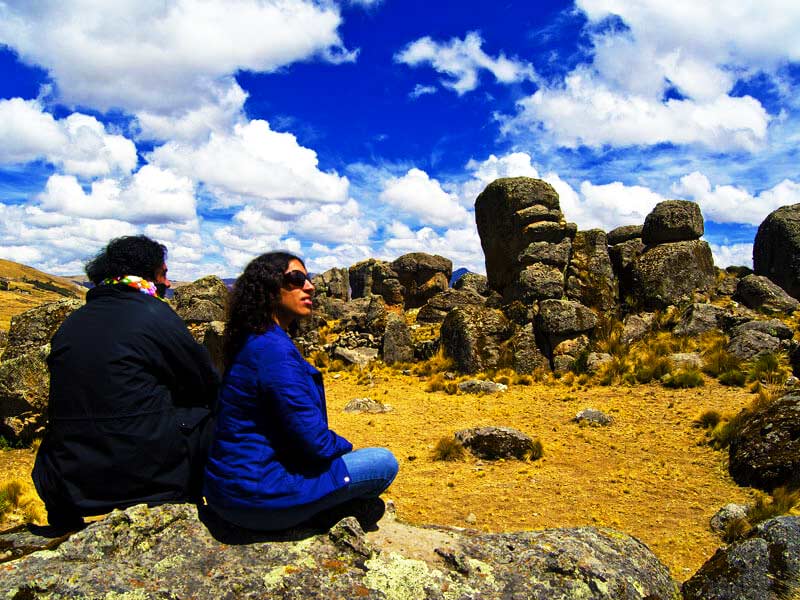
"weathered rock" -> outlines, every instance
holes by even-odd
[[[0,417],[15,417],[23,413],[32,412],[38,414],[44,413],[47,407],[49,390],[49,373],[46,361],[50,351],[50,345],[46,344],[9,360],[0,363]]]
[[[114,513],[76,534],[50,552],[37,552],[4,565],[3,588],[8,598],[105,598],[120,597],[155,598],[168,597],[214,600],[221,598],[340,598],[395,599],[438,598],[451,600],[517,598],[556,600],[583,598],[590,600],[674,600],[679,592],[667,569],[644,544],[629,536],[613,530],[588,527],[492,534],[442,527],[416,527],[392,520],[389,514],[378,522],[378,530],[365,533],[351,517],[343,520],[328,532],[298,531],[285,534],[264,535],[233,528],[207,515],[201,523],[194,505],[167,505],[151,508],[141,505]]]
[[[463,446],[476,456],[483,459],[492,460],[507,458],[525,459],[534,448],[533,439],[520,431],[509,427],[495,427],[482,427],[462,430],[455,433],[456,439],[461,442]]]
[[[681,200],[668,200],[658,203],[646,217],[642,231],[642,239],[645,245],[649,246],[658,244],[696,240],[704,234],[704,224],[702,215],[698,204],[694,202]]]
[[[362,368],[378,357],[378,349],[366,347],[348,348],[337,346],[333,353],[333,358],[341,360],[348,364],[355,364]]]
[[[731,336],[736,336],[748,331],[758,331],[777,338],[781,340],[791,339],[793,336],[793,330],[779,319],[771,319],[767,320],[758,320],[748,321],[739,325],[734,326],[730,331]]]
[[[521,233],[528,224],[543,222],[539,209],[530,212],[531,206],[540,205],[548,210],[560,210],[558,193],[545,181],[524,177],[498,179],[488,185],[477,198],[475,204],[475,212],[476,222],[486,262],[488,282],[491,288],[501,292],[516,279],[518,268],[513,259],[519,256],[532,240],[525,240]],[[558,241],[566,237],[562,234]]]
[[[516,260],[522,265],[529,265],[539,263],[555,267],[563,271],[569,263],[572,250],[572,240],[569,238],[565,238],[558,243],[540,242],[534,242],[528,245],[520,254]]]
[[[592,310],[578,302],[569,300],[558,300],[550,299],[541,301],[537,321],[537,325],[541,332],[553,338],[566,338],[589,332],[597,325],[597,317]]]
[[[732,438],[729,450],[729,471],[734,480],[740,485],[756,487],[768,491],[780,486],[796,487],[800,485],[800,393],[792,392],[747,416],[742,426]]]
[[[186,323],[193,323],[217,321],[225,321],[228,304],[229,292],[224,282],[218,276],[210,275],[197,280],[190,284],[180,286],[175,289],[173,298],[176,312]]]
[[[654,317],[653,313],[643,313],[639,315],[632,314],[625,317],[623,321],[623,329],[620,338],[623,343],[628,344],[641,340],[651,331]]]
[[[798,308],[800,302],[788,294],[780,287],[764,276],[758,275],[749,275],[738,280],[736,291],[734,298],[749,308],[775,312],[792,312]]]
[[[573,223],[567,223],[563,222],[557,223],[546,221],[527,224],[522,230],[522,234],[523,240],[529,244],[539,242],[547,242],[553,244],[557,244],[566,238],[573,238],[577,231],[577,225]]]
[[[411,331],[402,315],[391,313],[387,316],[385,332],[383,338],[383,360],[387,364],[410,362],[414,360],[414,346]]]
[[[578,423],[586,423],[590,425],[606,426],[612,424],[614,420],[612,417],[599,410],[591,408],[581,410],[577,413],[573,420]]]
[[[458,383],[457,387],[462,393],[478,394],[482,393],[489,394],[508,391],[507,385],[490,381],[473,379],[464,381]]]
[[[780,350],[780,340],[776,337],[770,335],[761,331],[752,330],[744,330],[740,333],[732,337],[726,349],[731,354],[744,361],[752,359],[763,353],[776,352]]]
[[[562,374],[572,370],[576,361],[576,357],[566,354],[559,355],[552,356],[552,366],[553,372]]]
[[[479,306],[484,304],[485,298],[470,290],[466,289],[447,289],[432,297],[419,311],[417,315],[417,323],[439,323],[443,322],[448,313],[457,307],[472,306]]]
[[[800,570],[800,517],[785,516],[772,519],[757,525],[745,539],[720,549],[682,586],[683,600],[759,600],[783,598],[791,598],[791,593],[797,589],[797,575]]]
[[[470,291],[482,296],[486,296],[489,294],[488,281],[486,276],[471,272],[467,272],[456,281],[453,285],[453,289],[464,291]]]
[[[395,306],[403,306],[404,302],[404,288],[397,278],[385,278],[376,288],[376,293],[385,299],[387,304]]]
[[[609,255],[606,235],[600,228],[586,231],[577,231],[572,244],[572,255],[567,273],[566,286],[566,294],[569,299],[575,300],[587,306],[607,312],[616,306],[618,294],[617,284]]]
[[[638,238],[642,237],[643,225],[628,225],[618,227],[608,232],[607,237],[607,241],[610,246],[612,246]]]
[[[673,334],[681,336],[697,336],[708,331],[719,328],[721,316],[725,311],[721,308],[711,304],[705,303],[693,303],[686,308],[681,315],[679,323],[673,329]]]
[[[650,247],[633,261],[633,294],[647,308],[663,308],[672,304],[676,305],[691,299],[694,293],[707,291],[713,286],[715,279],[715,271],[710,247],[705,241],[695,240],[661,244]]]
[[[385,330],[387,322],[388,313],[385,300],[382,295],[375,295],[370,298],[365,317],[366,329],[370,332],[377,335],[382,334]]]
[[[548,369],[550,365],[547,358],[538,347],[532,323],[529,323],[519,328],[509,341],[509,347],[513,354],[513,367],[516,372],[520,374],[530,374],[539,369]]]
[[[554,356],[565,355],[569,355],[575,358],[585,351],[589,347],[590,341],[587,335],[580,335],[576,337],[567,339],[562,341],[554,347],[552,352]]]
[[[739,283],[740,277],[726,271],[718,271],[716,284],[713,292],[715,296],[725,296],[730,297],[734,296]]]
[[[476,306],[466,306],[453,309],[447,316],[441,326],[440,340],[445,354],[453,359],[458,370],[465,373],[473,373],[502,365],[504,358],[510,362],[508,358],[503,356],[503,344],[513,333],[513,326],[500,310]]]
[[[703,365],[703,360],[699,353],[693,352],[688,352],[686,353],[674,353],[669,355],[668,359],[671,365],[675,369],[701,369]]]
[[[224,373],[224,350],[223,346],[225,327],[225,322],[219,321],[212,321],[197,324],[189,327],[190,332],[196,341],[205,347],[208,351],[212,361],[219,374]]]
[[[387,262],[371,258],[355,264],[348,269],[348,273],[351,292],[351,298],[355,299],[378,294],[382,295],[388,304],[402,304],[402,287],[397,279],[397,273],[392,270],[391,265]],[[388,279],[394,279],[396,284],[383,284]],[[399,302],[397,296],[399,292]]]
[[[537,263],[528,266],[521,270],[514,282],[505,288],[503,298],[506,303],[517,301],[529,304],[539,300],[561,298],[564,294],[564,272],[558,268],[541,263]]]
[[[765,276],[781,287],[794,298],[800,298],[800,203],[779,208],[768,215],[759,227],[755,237],[753,249],[753,265],[755,274]]]
[[[613,359],[612,355],[605,353],[600,353],[592,352],[587,355],[586,366],[586,371],[591,374],[597,373],[603,365],[609,362]]]
[[[32,351],[37,351],[41,347],[50,343],[52,337],[66,318],[84,304],[81,300],[69,298],[38,306],[12,317],[7,344],[0,360],[6,361]]]
[[[370,398],[365,397],[363,398],[354,398],[345,405],[343,411],[349,413],[373,413],[373,414],[389,412],[393,410],[392,406]]]
[[[325,297],[336,298],[346,302],[349,298],[349,276],[347,268],[332,268],[320,274],[315,275],[312,279],[315,289],[315,298]]]
[[[609,256],[616,279],[617,277],[620,298],[624,299],[632,295],[634,291],[633,286],[633,267],[635,259],[644,252],[645,246],[640,238],[634,238],[618,244],[614,245],[609,248]]]
[[[746,518],[748,509],[747,505],[733,503],[729,503],[723,507],[712,516],[709,523],[711,530],[718,534],[724,533],[729,523],[736,520]]]
[[[444,257],[420,252],[416,252],[403,255],[391,263],[392,270],[396,272],[398,280],[403,287],[404,305],[406,309],[422,307],[430,298],[449,288],[449,281],[452,274],[452,262]]]

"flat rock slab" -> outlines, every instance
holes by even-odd
[[[489,460],[503,459],[507,458],[524,459],[534,448],[533,440],[526,434],[513,428],[489,426],[462,430],[455,433],[455,438],[466,448],[477,457]]]
[[[169,505],[151,508],[141,505],[114,513],[78,533],[52,551],[37,552],[3,565],[2,588],[8,598],[195,598],[199,600],[226,598],[300,598],[441,599],[493,598],[666,600],[680,597],[666,567],[639,541],[618,531],[588,527],[488,535],[454,528],[409,526],[386,517],[378,522],[378,530],[364,534],[354,518],[346,518],[327,532],[293,530],[284,535],[267,536],[235,529],[205,517],[202,522],[193,505]]]
[[[347,403],[344,408],[344,412],[353,413],[383,413],[392,411],[393,409],[391,405],[380,403],[382,402],[366,397],[362,398],[355,398]]]

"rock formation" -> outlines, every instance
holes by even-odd
[[[768,215],[759,227],[755,237],[753,251],[753,266],[755,274],[766,276],[794,298],[800,298],[800,203],[779,208]]]
[[[404,308],[408,309],[421,307],[431,298],[449,288],[449,281],[452,274],[452,261],[441,256],[428,254],[421,252],[416,252],[401,256],[391,263],[392,270],[397,273],[397,277],[403,289]]]

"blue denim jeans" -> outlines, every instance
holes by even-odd
[[[342,456],[350,476],[350,484],[312,503],[281,509],[211,507],[219,516],[231,523],[248,529],[264,531],[274,531],[292,527],[322,512],[352,500],[359,499],[377,498],[391,484],[398,472],[398,462],[390,451],[384,448],[372,447],[353,451]]]

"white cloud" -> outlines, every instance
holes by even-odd
[[[198,146],[173,141],[157,148],[147,157],[151,163],[188,177],[197,182],[204,182],[223,205],[240,205],[247,202],[278,213],[296,214],[306,209],[305,204],[297,204],[298,199],[321,203],[342,203],[347,200],[348,180],[334,173],[326,173],[319,170],[317,156],[313,150],[300,146],[293,134],[271,131],[268,121],[254,120],[246,124],[237,124],[231,133],[213,133],[207,143]]]
[[[747,266],[752,268],[753,243],[744,243],[724,245],[709,243],[712,252],[714,263],[717,267],[722,268],[730,266]]]
[[[532,66],[528,63],[507,58],[502,52],[497,58],[493,58],[485,53],[482,48],[483,40],[477,32],[468,32],[463,41],[453,37],[449,42],[440,44],[427,36],[410,43],[401,51],[395,55],[395,61],[414,67],[423,64],[429,64],[438,72],[448,76],[441,84],[453,90],[459,95],[475,89],[478,85],[478,71],[487,70],[492,74],[497,82],[506,84],[534,78],[535,74]]]
[[[392,206],[402,213],[416,218],[419,222],[437,226],[458,226],[473,220],[465,208],[459,204],[457,196],[444,191],[438,181],[430,178],[426,172],[416,168],[411,168],[404,177],[392,178],[385,182],[383,191],[379,195],[380,201]]]
[[[386,260],[392,260],[404,254],[412,252],[423,252],[440,255],[452,260],[454,268],[465,267],[471,271],[478,273],[485,273],[485,262],[476,227],[473,223],[462,228],[447,229],[442,235],[429,227],[423,227],[413,231],[408,225],[395,220],[387,228],[387,238],[378,256]]]
[[[354,59],[354,54],[345,50],[337,32],[342,19],[335,3],[306,0],[181,0],[166,3],[160,0],[126,0],[110,3],[87,0],[66,0],[62,2],[0,3],[0,42],[15,50],[23,61],[45,67],[56,82],[59,96],[64,102],[92,106],[101,110],[117,108],[136,113],[173,114],[177,111],[195,109],[214,101],[215,84],[239,70],[270,72],[294,62],[316,56],[336,62]]]
[[[754,196],[743,188],[730,185],[719,185],[712,188],[711,181],[704,175],[695,171],[681,178],[679,182],[672,186],[672,192],[695,201],[700,205],[704,218],[719,223],[744,223],[759,226],[769,213],[782,206],[800,203],[800,183],[786,179],[775,186]]]
[[[434,86],[425,85],[417,83],[413,91],[408,94],[412,99],[416,99],[424,95],[429,95],[437,93],[438,89]]]
[[[63,119],[57,120],[43,109],[38,101],[15,98],[0,101],[0,163],[25,163],[42,159],[60,168],[63,172],[84,177],[97,177],[117,173],[128,174],[137,166],[136,146],[124,136],[107,133],[105,126],[93,117],[78,113],[74,113]]]
[[[320,242],[331,243],[343,243],[358,240],[368,241],[376,229],[376,225],[373,221],[364,219],[357,203],[352,199],[342,205],[327,204],[300,215],[293,225],[294,234]]]
[[[462,206],[472,209],[478,195],[482,192],[487,185],[498,178],[523,176],[535,178],[539,178],[538,170],[532,165],[530,155],[523,152],[514,152],[498,158],[493,154],[481,163],[472,158],[466,165],[467,170],[472,172],[472,178],[460,186],[458,194]]]
[[[338,268],[349,267],[358,262],[374,256],[372,249],[369,245],[356,243],[355,242],[330,246],[317,243],[313,243],[308,253],[304,258],[307,267],[311,272],[320,273],[332,268]]]

